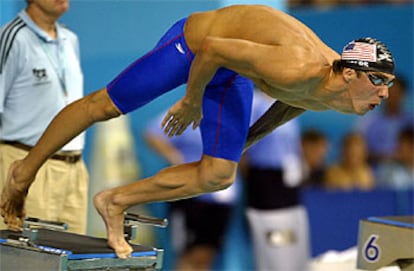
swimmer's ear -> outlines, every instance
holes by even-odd
[[[356,76],[356,72],[355,70],[351,68],[345,67],[342,72],[342,76],[343,76],[345,82],[347,83],[351,82],[352,79]]]

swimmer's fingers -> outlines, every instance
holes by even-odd
[[[163,128],[165,129],[163,130],[167,130],[167,126],[169,125],[171,120],[173,117],[171,113],[170,112],[169,110],[166,115],[162,121],[161,126]]]
[[[199,127],[202,117],[203,116],[198,116],[196,119],[190,118],[181,121],[181,125],[177,125],[174,135],[181,135],[192,123],[192,129],[194,130],[198,127]]]
[[[180,135],[184,132],[191,123],[192,122],[188,122],[188,121],[184,123],[183,123],[179,126],[175,127],[177,128],[175,132],[175,135],[179,136]]]
[[[200,125],[202,117],[202,115],[201,113],[194,115],[197,117],[193,118],[191,117],[183,119],[184,120],[180,121],[181,125],[177,125],[175,131],[174,130],[174,135],[181,135],[192,123],[192,129],[195,130]]]
[[[201,120],[202,116],[200,119],[196,120],[193,122],[193,126],[192,127],[194,131],[198,126],[199,128],[199,126],[201,122]]]
[[[164,133],[169,136],[181,135],[186,129],[189,125],[193,124],[193,129],[195,129],[199,126],[202,116],[201,107],[197,106],[191,106],[187,104],[182,100],[180,100],[173,106],[170,109],[164,118],[161,124],[164,130]]]
[[[169,137],[176,136],[182,134],[178,131],[185,130],[185,125],[178,123],[176,123],[171,129],[168,134]]]
[[[178,117],[174,115],[170,115],[169,118],[167,118],[165,122],[163,120],[164,129],[164,133],[170,137],[177,135],[177,131],[183,130],[182,129],[183,124]]]
[[[165,134],[168,134],[171,129],[173,125],[174,120],[173,116],[168,113],[167,115],[162,122],[162,124],[161,124]]]
[[[177,127],[177,126],[181,126],[185,115],[185,107],[183,107],[182,102],[181,100],[174,105],[170,108],[163,120],[161,125],[164,129],[164,133],[169,135],[175,132],[172,131],[176,131]]]
[[[182,120],[172,116],[162,124],[164,128],[164,133],[170,137],[174,136],[178,136],[181,135],[192,123],[192,129],[194,130],[198,127],[199,127],[201,120]]]
[[[174,136],[178,136],[182,134],[192,122],[191,118],[176,118],[172,121],[171,119],[172,124],[169,127],[168,132],[168,136],[170,137]]]
[[[182,122],[179,117],[178,114],[171,113],[171,111],[169,111],[163,121],[162,124],[163,129],[165,134],[171,137],[171,136],[175,135],[175,133],[179,128],[182,124]]]

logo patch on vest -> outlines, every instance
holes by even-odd
[[[35,78],[36,82],[41,82],[46,81],[48,77],[47,74],[46,69],[42,68],[44,69],[39,69],[33,68],[32,71]]]

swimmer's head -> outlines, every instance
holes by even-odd
[[[342,52],[340,61],[343,67],[351,68],[356,70],[369,71],[381,72],[390,74],[394,74],[395,65],[394,64],[394,59],[389,49],[381,42],[376,39],[368,37],[364,37],[350,42],[344,47]]]

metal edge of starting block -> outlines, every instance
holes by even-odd
[[[0,270],[16,270],[28,270],[27,264],[31,264],[30,269],[35,270],[40,270],[35,268],[41,268],[45,267],[45,270],[58,270],[67,271],[68,256],[64,250],[45,250],[41,248],[37,247],[33,247],[16,243],[0,242],[0,248],[2,259],[0,262]],[[27,262],[28,258],[31,259],[37,259],[29,263]],[[5,260],[4,257],[8,258],[10,260]],[[38,265],[38,263],[42,263],[42,266]],[[12,269],[9,269],[8,265],[10,265]]]
[[[114,258],[96,258],[73,260],[68,260],[68,271],[85,270],[93,269],[102,270],[100,269],[110,270],[118,268],[131,268],[136,269],[136,268],[148,270],[150,268],[154,270],[159,270],[162,268],[164,251],[163,249],[159,249],[153,248],[156,253],[154,256],[148,256],[130,257],[126,259]]]
[[[69,271],[88,270],[114,270],[131,268],[131,270],[161,270],[163,264],[164,250],[160,249],[154,248],[155,255],[132,257],[126,259],[112,258],[94,258],[74,260],[69,259],[67,253],[63,250],[49,251],[36,247],[32,247],[18,244],[2,242],[0,245],[0,250],[2,250],[3,257],[5,256],[13,260],[8,262],[8,266],[3,266],[4,262],[0,264],[0,270],[3,270],[3,267],[7,269],[11,266],[17,270],[29,270],[25,268],[40,268],[39,264],[43,264],[47,263],[47,265],[42,266],[43,270]],[[28,259],[36,259],[33,261],[27,262]]]
[[[8,271],[10,267],[19,270],[26,270],[26,268],[36,268],[44,265],[45,270],[67,271],[86,270],[117,270],[121,269],[142,270],[159,270],[163,267],[164,249],[152,248],[152,253],[138,255],[134,255],[126,259],[119,259],[114,255],[110,257],[101,258],[93,253],[90,258],[74,257],[71,251],[60,249],[41,246],[34,243],[37,239],[38,232],[38,228],[43,228],[53,230],[64,231],[68,230],[66,224],[50,221],[41,220],[36,218],[27,218],[25,221],[25,228],[23,232],[23,236],[13,236],[11,239],[0,239],[0,248],[4,262],[0,264],[0,271],[5,267]],[[169,222],[165,219],[159,219],[135,214],[125,213],[128,219],[123,223],[128,233],[125,237],[129,240],[136,235],[136,223],[141,223],[165,228]]]

